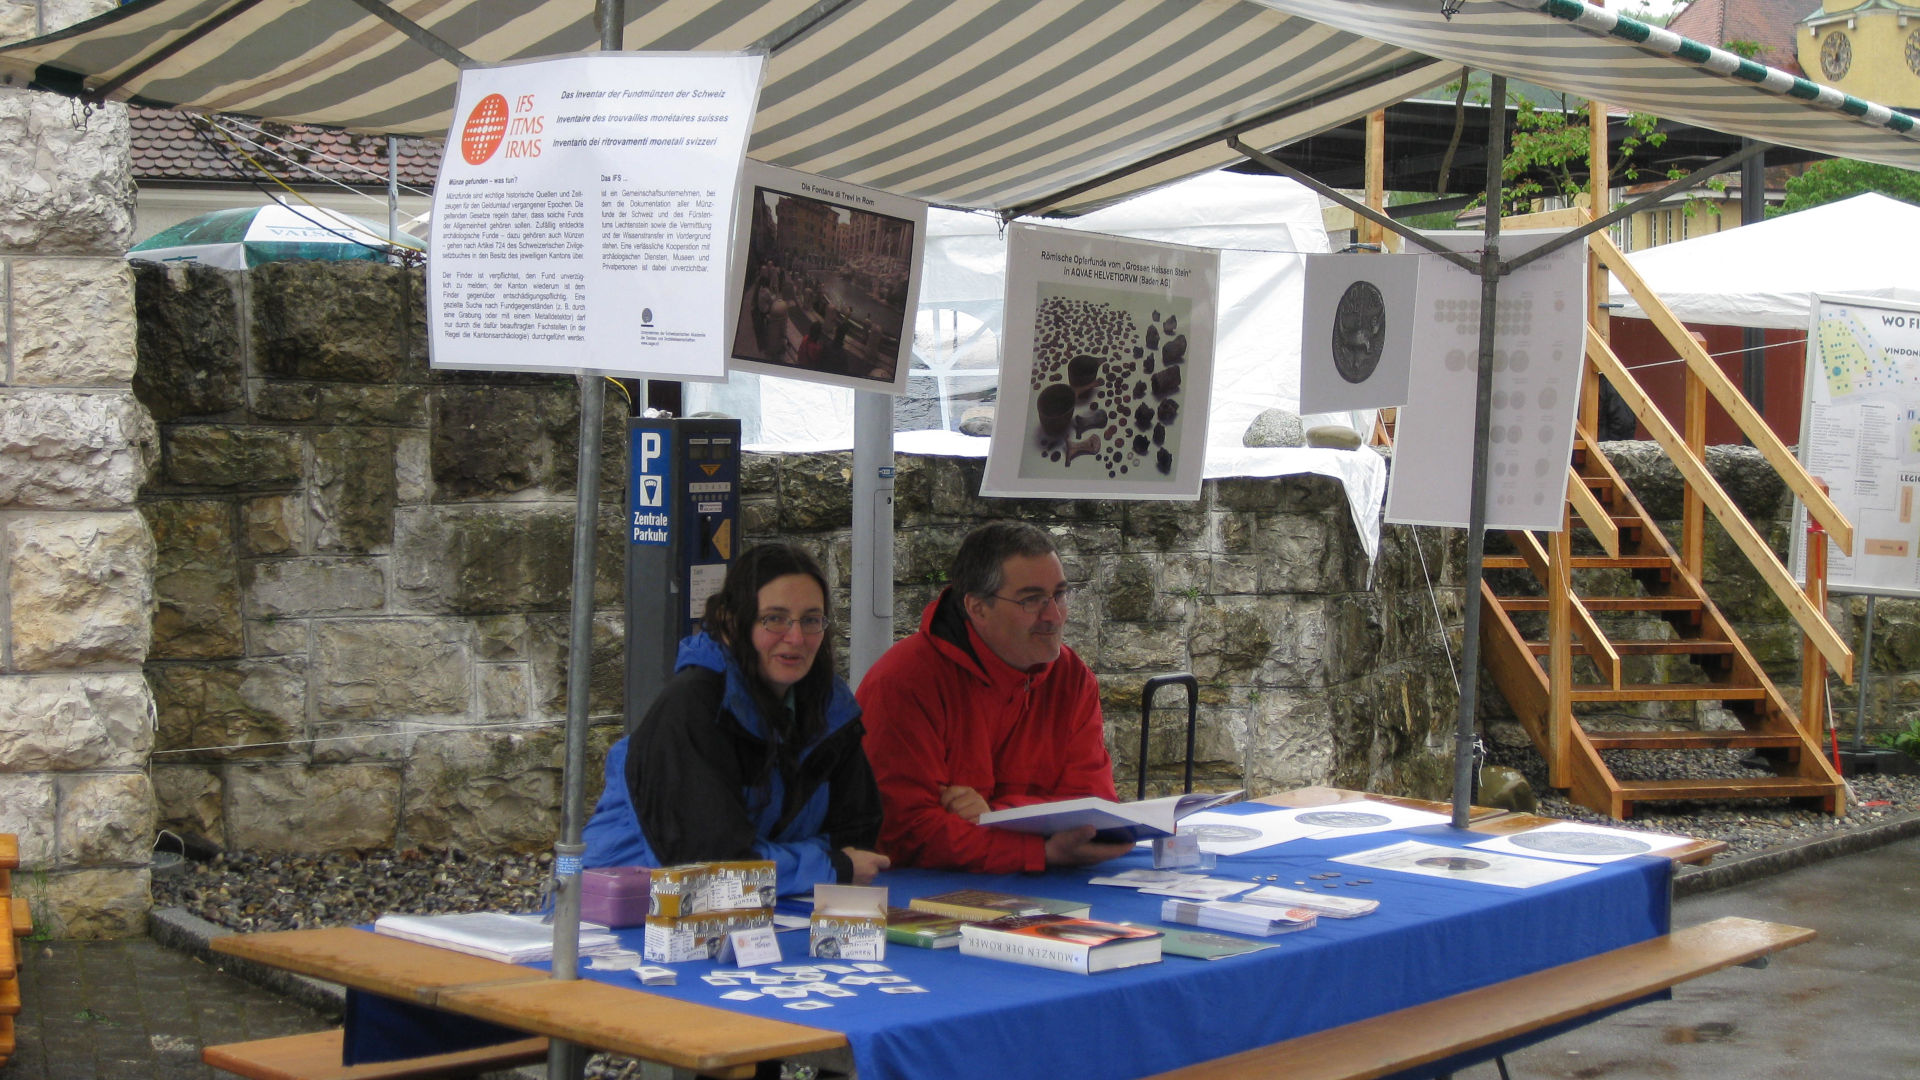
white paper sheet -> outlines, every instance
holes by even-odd
[[[1318,806],[1294,808],[1281,811],[1298,828],[1312,830],[1305,835],[1320,838],[1357,835],[1447,823],[1451,819],[1444,815],[1373,800],[1357,800]]]
[[[1287,811],[1277,810],[1272,812],[1247,815],[1207,811],[1191,815],[1180,823],[1179,832],[1198,835],[1201,850],[1218,855],[1236,855],[1317,834],[1318,829],[1296,825]]]
[[[1414,841],[1407,841],[1385,847],[1334,858],[1335,862],[1381,871],[1389,871],[1512,888],[1527,888],[1588,872],[1592,867],[1485,852],[1472,852]]]
[[[1469,845],[1474,848],[1526,857],[1595,864],[1603,864],[1639,855],[1653,854],[1683,846],[1691,842],[1690,838],[1660,833],[1610,828],[1577,822],[1559,822],[1523,832],[1504,835]]]

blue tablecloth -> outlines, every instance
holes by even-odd
[[[797,1012],[775,997],[732,1003],[698,977],[716,966],[705,962],[678,965],[681,985],[648,992],[846,1033],[862,1080],[963,1075],[1022,1080],[1125,1078],[1144,1076],[1414,1005],[1655,937],[1668,931],[1670,863],[1647,856],[1597,867],[1562,881],[1522,890],[1355,868],[1329,859],[1411,838],[1454,847],[1483,838],[1440,825],[1394,833],[1294,842],[1219,861],[1214,877],[1277,879],[1284,887],[1322,888],[1310,875],[1338,870],[1337,883],[1364,876],[1370,884],[1339,887],[1340,895],[1379,899],[1379,911],[1354,920],[1321,919],[1315,928],[1276,937],[1277,948],[1211,962],[1170,956],[1158,964],[1087,976],[961,956],[956,951],[890,947],[885,963],[930,992],[892,996],[870,986],[826,1009]],[[893,903],[962,886],[1091,902],[1094,918],[1157,923],[1160,899],[1086,882],[1094,875],[1151,863],[1144,852],[1088,870],[996,877],[900,870],[882,875]],[[779,936],[788,963],[806,963],[804,935]],[[637,987],[631,973],[584,971],[582,976]]]

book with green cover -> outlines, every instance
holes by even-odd
[[[960,938],[959,928],[966,921],[937,913],[890,906],[886,910],[887,926],[886,939],[892,943],[924,948],[948,948],[958,946]]]
[[[1092,905],[1082,902],[1016,895],[980,889],[961,889],[910,900],[909,907],[914,910],[929,912],[967,921],[987,921],[1006,915],[1028,915],[1049,914],[1080,918],[1090,915]]]

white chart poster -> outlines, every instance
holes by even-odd
[[[1488,528],[1558,531],[1562,526],[1585,337],[1585,247],[1572,243],[1500,279],[1490,418],[1486,511]],[[1424,256],[1420,268],[1413,364],[1409,381],[1408,406],[1400,412],[1385,520],[1396,523],[1464,527],[1469,524],[1481,293],[1480,278],[1436,256]],[[1536,229],[1501,234],[1502,259],[1524,254],[1562,234]],[[1455,251],[1473,252],[1483,243],[1478,234],[1428,234]]]
[[[1876,299],[1816,295],[1810,313],[1800,459],[1809,474],[1828,482],[1830,498],[1855,529],[1854,555],[1849,556],[1829,544],[1827,576],[1833,591],[1898,596],[1920,596],[1920,513],[1916,509],[1916,490],[1920,488],[1920,306]],[[1805,509],[1797,503],[1792,557],[1804,580]]]
[[[900,395],[906,389],[926,232],[927,205],[876,189],[748,160],[740,190],[729,297],[732,367],[757,373]]]
[[[1305,260],[1305,304],[1302,322],[1300,412],[1311,413],[1406,405],[1417,308],[1417,286],[1422,257],[1415,255],[1308,255]]]
[[[680,379],[723,379],[727,342],[725,308],[731,216],[758,94],[762,57],[742,54],[624,53],[585,55],[463,70],[435,200],[428,282],[430,354],[434,367],[581,371]]]
[[[1200,495],[1214,350],[1218,255],[1216,251],[1016,223],[1008,229],[1007,293],[997,415],[981,494],[992,496],[1125,499],[1197,499]]]

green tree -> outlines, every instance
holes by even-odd
[[[1785,202],[1768,208],[1768,218],[1840,200],[1866,192],[1875,192],[1920,206],[1920,173],[1896,167],[1848,159],[1830,159],[1813,164],[1802,174],[1785,182]]]

